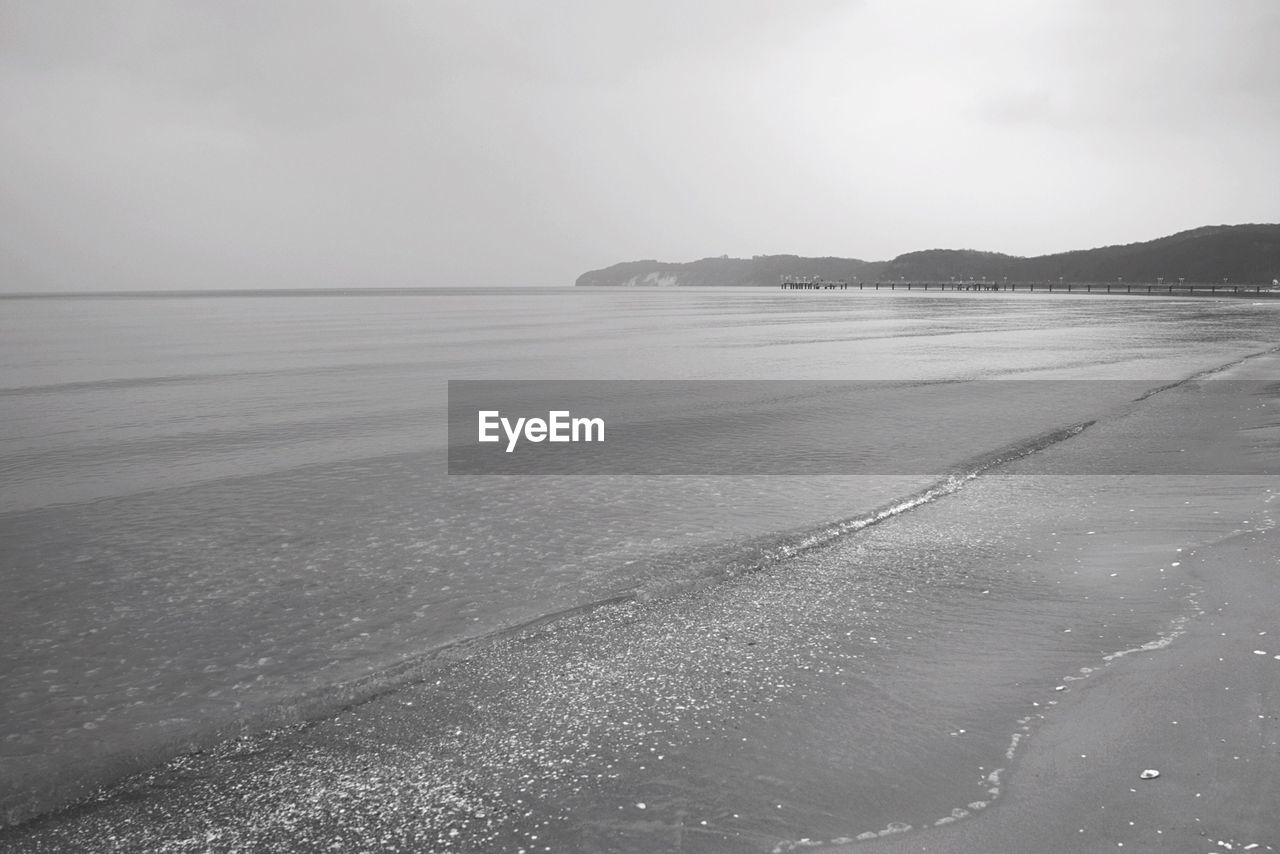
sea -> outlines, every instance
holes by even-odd
[[[798,292],[745,288],[510,288],[3,296],[0,300],[0,811],[0,847],[17,850],[790,851],[860,841],[969,818],[1019,783],[1008,767],[1060,694],[1127,654],[1158,654],[1198,612],[1190,555],[1231,533],[1274,526],[1280,480],[1262,461],[1280,459],[1280,300],[1026,293]],[[448,382],[461,380],[875,381],[989,388],[992,381],[1045,381],[1037,411],[992,420],[961,454],[1015,448],[998,463],[940,477],[900,466],[804,473],[450,475],[447,460]],[[872,409],[860,414],[859,431],[892,432]],[[713,443],[726,458],[753,453],[727,436]],[[939,419],[924,396],[910,420],[927,426]],[[825,412],[821,397],[784,403]]]

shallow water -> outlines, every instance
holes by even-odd
[[[1188,590],[1155,574],[1118,582],[1095,566],[1120,549],[1127,570],[1182,541],[1217,536],[1266,489],[1246,479],[1161,479],[1115,488],[1108,479],[980,478],[951,496],[773,567],[725,582],[721,568],[751,569],[749,555],[910,494],[928,479],[876,477],[639,478],[448,478],[442,474],[443,381],[453,378],[932,378],[1067,377],[1170,380],[1273,346],[1274,309],[1237,302],[999,296],[805,295],[734,291],[506,293],[352,297],[35,300],[2,302],[4,513],[0,521],[7,599],[0,607],[5,777],[21,792],[65,793],[73,759],[107,777],[246,719],[288,721],[408,678],[424,652],[571,607],[639,591],[643,601],[579,615],[472,653],[421,686],[377,701],[355,754],[330,723],[306,746],[285,738],[270,771],[282,798],[402,776],[417,768],[413,816],[401,841],[435,838],[499,849],[532,836],[535,815],[561,844],[585,850],[646,850],[670,832],[688,849],[848,835],[853,814],[869,831],[962,807],[949,774],[909,795],[917,815],[897,815],[906,782],[1006,743],[1061,671],[1158,635],[1187,607]],[[974,695],[974,661],[996,683]],[[200,796],[187,791],[179,816],[199,815]],[[213,787],[227,764],[188,775]],[[931,714],[939,696],[965,698],[962,707]],[[714,587],[678,594],[686,581],[719,577]],[[516,808],[532,792],[542,792],[539,811]],[[475,798],[494,830],[477,831]],[[974,801],[988,787],[974,765]],[[1055,542],[1058,519],[1075,526]],[[269,773],[252,759],[239,772]]]

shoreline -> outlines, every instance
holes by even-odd
[[[1094,845],[1129,840],[1108,835],[1169,818],[1158,811],[1132,809],[1134,825],[1111,828],[1116,804],[1163,789],[1176,770],[1152,739],[1172,725],[1158,718],[1178,702],[1157,695],[1173,681],[1158,673],[1144,695],[1101,689],[1150,661],[1186,663],[1184,650],[1229,603],[1247,599],[1265,626],[1276,535],[1254,534],[1253,573],[1216,573],[1199,565],[1231,566],[1236,515],[1213,518],[1230,507],[1271,524],[1259,492],[1198,479],[1164,486],[1117,481],[979,478],[968,491],[850,539],[796,552],[785,570],[742,575],[710,596],[690,595],[581,614],[560,632],[541,631],[453,665],[455,676],[388,693],[302,731],[269,733],[182,758],[4,836],[24,851],[71,840],[101,850],[141,850],[216,833],[227,845],[343,838],[353,842],[389,831],[410,850],[425,843],[452,851],[455,838],[491,844],[557,841],[581,851],[609,842],[651,845],[696,818],[703,851],[727,851],[758,843],[764,851],[790,826],[825,831],[828,846],[850,827],[841,816],[851,803],[872,819],[860,828],[906,829],[905,817],[921,829],[857,846],[858,850],[1061,850],[1063,828],[1037,815],[1039,789],[1047,789],[1050,814]],[[1064,442],[1046,456],[1015,461],[1009,474],[1053,471],[1063,460],[1120,447],[1175,415],[1189,436],[1215,425],[1223,401],[1199,393],[1195,375],[1154,399],[1163,404],[1117,415],[1082,448]],[[1126,654],[1151,646],[1151,630],[1188,572],[1205,589],[1186,635],[1150,656]],[[998,792],[968,821],[951,820],[952,796],[978,766]],[[1131,769],[1080,767],[1071,756],[1128,756],[1126,739],[1145,746]],[[1099,645],[1124,662],[1064,679]],[[1031,757],[1064,725],[1068,731],[1037,776]],[[1263,427],[1267,414],[1243,398],[1234,412]],[[1180,730],[1185,755],[1216,757]],[[1135,774],[1148,766],[1162,769],[1162,779],[1141,785]],[[321,803],[368,806],[338,817]],[[1247,845],[1262,841],[1219,831],[1218,840]],[[1100,695],[1115,702],[1091,713],[1085,700]],[[1049,714],[1033,711],[1056,684]],[[743,780],[731,793],[715,781]],[[540,813],[523,806],[532,791]],[[923,830],[940,816],[947,827]],[[1100,791],[1110,803],[1088,801]]]
[[[1189,622],[1185,636],[1151,654],[1131,655],[1077,683],[1024,742],[1007,771],[1006,792],[991,807],[964,820],[828,850],[888,854],[911,852],[1077,850],[1226,850],[1270,852],[1280,843],[1280,818],[1273,809],[1280,796],[1280,636],[1273,620],[1280,596],[1280,530],[1244,532],[1189,554],[1191,576],[1201,585],[1200,614]],[[1156,780],[1141,780],[1139,774],[1149,768],[1161,772]]]
[[[857,588],[830,587],[844,561],[823,560],[821,549],[802,562],[819,561],[797,576],[767,573],[742,579],[718,597],[683,596],[656,610],[632,606],[581,617],[576,631],[548,633],[532,644],[512,643],[507,650],[459,667],[481,679],[448,679],[389,694],[312,727],[229,743],[206,753],[193,755],[123,784],[73,809],[0,834],[16,850],[48,850],[49,845],[72,844],[104,850],[149,850],[161,844],[194,844],[196,850],[225,850],[222,844],[201,847],[197,842],[211,832],[228,845],[271,842],[284,844],[283,827],[273,827],[282,814],[292,816],[288,837],[294,841],[341,838],[353,843],[373,832],[393,831],[396,849],[456,850],[451,830],[472,831],[481,850],[503,850],[503,843],[523,842],[521,819],[503,814],[520,798],[541,790],[538,800],[564,798],[572,781],[561,778],[558,764],[545,762],[548,757],[572,758],[579,771],[605,772],[604,789],[625,804],[633,800],[649,803],[645,816],[622,816],[596,829],[597,837],[577,838],[578,831],[561,825],[567,816],[542,812],[530,822],[539,839],[566,844],[565,850],[601,850],[594,844],[609,839],[647,845],[662,841],[663,831],[655,834],[658,809],[670,810],[669,795],[651,778],[632,785],[625,768],[652,746],[672,751],[669,759],[695,767],[727,750],[737,752],[749,744],[767,745],[764,755],[746,754],[741,779],[750,783],[729,798],[736,803],[749,794],[758,801],[775,791],[788,810],[804,811],[831,795],[828,814],[843,832],[850,826],[837,816],[849,767],[860,767],[856,749],[841,758],[831,740],[857,739],[863,731],[847,716],[856,713],[849,701],[863,705],[885,696],[859,688],[847,693],[806,665],[831,662],[831,656],[793,658],[787,649],[770,650],[787,639],[771,630],[787,626],[820,601],[810,594],[825,591],[827,602],[858,601]],[[1003,760],[1010,730],[989,717],[992,708],[981,690],[967,696],[962,692],[975,685],[1000,686],[1001,695],[1020,696],[1021,713],[1037,717],[1032,699],[1060,701],[1062,708],[1028,728],[1032,747],[1052,721],[1071,716],[1078,698],[1094,692],[1077,688],[1124,670],[1126,663],[1151,657],[1125,654],[1115,667],[1097,668],[1090,679],[1077,681],[1025,666],[1011,634],[1004,645],[988,646],[988,631],[972,636],[934,637],[934,647],[919,647],[903,661],[933,661],[938,676],[949,672],[954,693],[927,697],[927,705],[942,715],[916,734],[928,736],[902,758],[922,772],[932,768],[948,769],[943,777],[922,783],[929,791],[915,792],[913,813],[937,817],[956,805],[951,796],[973,784],[962,782],[976,762],[994,761],[982,773],[999,775],[982,787],[999,786],[1000,795],[979,807],[991,815],[1001,813],[1009,783],[1016,797],[1023,777],[1020,746],[1011,765]],[[1171,543],[1153,530],[1137,544],[1122,526],[1107,534],[1081,531],[1034,540],[1052,564],[1091,542],[1093,546],[1061,570],[1064,578],[1076,567],[1086,578],[1078,593],[1096,592],[1121,582],[1103,580],[1108,572],[1121,567],[1107,559],[1123,553],[1123,575],[1141,572],[1116,593],[1134,592],[1160,579],[1151,558],[1164,552],[1166,561],[1176,556]],[[761,812],[744,810],[742,816],[702,812],[689,814],[706,828],[688,827],[689,833],[701,835],[699,851],[742,851],[745,844],[767,852],[778,839],[772,826],[760,825]],[[982,605],[986,625],[1016,602],[1018,611],[1038,600],[1041,616],[1023,627],[1035,634],[1035,624],[1067,616],[1059,596],[1024,598],[1031,589],[987,595],[1009,577],[1000,572],[958,582],[946,600],[960,597]],[[961,851],[982,849],[952,846],[957,834],[983,825],[962,821],[934,833],[907,833],[867,844],[907,845],[883,850]],[[907,528],[922,533],[942,533],[936,524],[965,526],[955,513],[986,514],[992,505],[981,501],[948,507],[936,505],[917,519],[912,513]],[[700,636],[710,629],[729,638],[748,640],[745,646],[735,643],[734,670],[756,671],[752,661],[765,666],[754,676],[718,677],[722,644],[688,646],[680,639],[691,637],[690,629]],[[776,764],[781,778],[820,774],[822,785],[802,787],[817,800],[792,800],[757,770]],[[1130,644],[1117,646],[1093,633],[1088,620],[1074,622],[1077,653],[1087,651],[1096,636],[1109,650],[1130,650],[1148,642],[1152,634],[1129,635]],[[745,704],[723,709],[725,725],[715,724],[718,688],[701,698],[689,689],[692,684],[716,685],[736,692]],[[899,813],[892,790],[862,784],[863,793],[882,801],[878,811],[897,821],[916,817]],[[659,665],[678,651],[683,661],[700,662],[694,683]],[[614,739],[578,741],[599,728],[615,730],[610,722],[628,724],[615,734],[626,737],[627,749]],[[327,809],[314,810],[316,800],[346,807],[366,802],[369,812],[336,814]],[[655,697],[669,708],[636,731],[632,714],[648,717]],[[885,634],[886,624],[867,623],[864,630],[895,646],[908,638]],[[684,713],[666,714],[692,700],[700,708],[701,724],[687,720]],[[644,683],[656,678],[656,693],[637,684],[617,698],[618,685],[642,675]],[[963,740],[936,730],[941,725],[966,727],[971,735]],[[780,596],[793,602],[782,611],[741,606],[777,602]],[[795,589],[801,577],[827,576],[812,590]],[[814,635],[804,628],[791,639],[799,652]],[[513,783],[517,788],[496,799],[480,793]],[[412,808],[380,817],[381,805],[398,804]],[[782,728],[766,723],[759,711],[787,704],[770,715]],[[870,538],[894,543],[890,525]],[[1059,848],[999,847],[991,851],[1063,850]],[[1082,659],[1071,654],[1062,661],[1071,673]],[[995,480],[984,487],[996,495],[1007,487]],[[837,605],[831,614],[843,623],[849,612]],[[801,849],[815,843],[802,841],[773,850]],[[502,751],[488,756],[494,737],[500,737]],[[363,826],[374,818],[392,820],[388,826]],[[872,646],[854,645],[858,652],[871,654],[877,638],[871,637]],[[613,703],[590,710],[605,696],[616,696]],[[816,826],[797,813],[794,826]],[[884,734],[892,738],[900,723],[890,723]],[[1064,693],[1051,693],[1055,683],[1070,686]],[[825,731],[820,738],[804,735],[811,728]],[[1126,599],[1106,596],[1111,608]],[[876,761],[877,748],[860,759]],[[847,544],[855,555],[866,545]],[[769,646],[754,643],[756,638],[771,638]],[[658,850],[651,846],[608,850]],[[680,743],[701,730],[705,737]],[[943,701],[952,708],[937,706],[941,695],[952,699]],[[935,661],[939,656],[952,658],[950,665]],[[1019,478],[1006,486],[1032,484]],[[874,585],[865,592],[890,592]],[[826,840],[835,842],[840,833],[828,833]],[[518,823],[502,829],[508,816]],[[1047,587],[1054,579],[1047,575],[1040,580]],[[885,826],[862,822],[862,829]],[[1006,501],[1026,494],[1015,490]],[[1024,686],[1010,690],[1010,679]],[[270,835],[256,837],[259,826]],[[578,641],[592,638],[589,649]],[[525,688],[507,688],[512,680]],[[441,792],[454,792],[440,801]]]

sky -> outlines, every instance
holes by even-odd
[[[789,253],[883,260],[919,248],[972,248],[1028,255],[1149,239],[1206,224],[1280,221],[1280,3],[1273,0],[698,0],[350,0],[118,0],[0,0],[0,291],[570,284],[579,273],[621,261]]]

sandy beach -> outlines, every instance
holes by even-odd
[[[1191,621],[1186,634],[1164,649],[1127,655],[1063,692],[1059,704],[1033,732],[1006,773],[1006,795],[990,808],[966,820],[846,847],[851,851],[903,854],[910,852],[1142,851],[1155,852],[1273,851],[1280,842],[1280,748],[1280,634],[1275,617],[1280,604],[1280,531],[1244,533],[1190,555],[1192,576],[1202,585],[1201,614]],[[1144,781],[1139,775],[1146,769],[1159,770],[1159,778]]]

